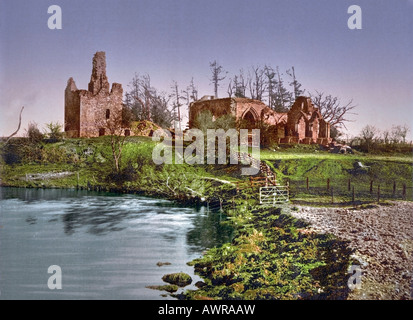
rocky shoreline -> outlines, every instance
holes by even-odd
[[[361,288],[352,290],[349,295],[348,299],[353,300],[413,300],[413,202],[397,201],[385,203],[351,208],[324,208],[301,206],[295,206],[298,210],[290,212],[294,217],[299,218],[311,223],[311,229],[316,232],[331,233],[344,240],[350,240],[350,246],[354,251],[353,258],[362,270],[361,277]]]

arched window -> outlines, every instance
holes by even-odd
[[[251,129],[256,128],[256,123],[255,118],[252,112],[250,111],[249,111],[244,115],[243,119],[245,122],[246,127],[247,129]]]

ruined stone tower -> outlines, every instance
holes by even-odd
[[[106,75],[106,59],[105,52],[96,52],[93,58],[93,64],[91,78],[88,86],[88,90],[78,90],[73,78],[69,78],[65,91],[65,130],[67,137],[94,137],[109,134],[108,127],[109,121],[112,124],[117,121],[120,127],[122,118],[122,98],[123,92],[122,85],[114,82],[109,92],[110,85]]]

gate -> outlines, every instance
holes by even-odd
[[[260,204],[267,205],[272,205],[285,203],[289,201],[289,187],[288,185],[286,186],[272,186],[260,187]]]

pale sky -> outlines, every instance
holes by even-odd
[[[29,122],[34,121],[42,128],[46,122],[64,122],[64,90],[69,77],[73,77],[79,89],[86,89],[90,78],[93,54],[97,51],[106,51],[108,81],[122,83],[125,92],[135,73],[150,74],[154,87],[168,92],[174,79],[182,88],[187,86],[193,76],[201,96],[214,94],[210,79],[209,63],[216,59],[232,77],[242,68],[246,70],[253,65],[266,65],[279,66],[282,72],[294,66],[298,80],[311,92],[318,90],[340,97],[344,103],[352,98],[357,106],[352,122],[347,125],[349,135],[357,135],[362,127],[369,124],[385,130],[394,125],[407,125],[413,128],[413,0],[362,0],[358,1],[332,0],[148,0],[125,1],[90,0],[86,1],[0,0],[0,136],[7,136],[17,128],[19,109],[24,105],[21,135]],[[350,30],[346,24],[350,16],[346,11],[354,3],[362,8],[362,30]],[[53,4],[62,8],[62,30],[49,30],[47,23],[49,16],[48,7]],[[219,92],[220,97],[227,96],[225,80]]]

